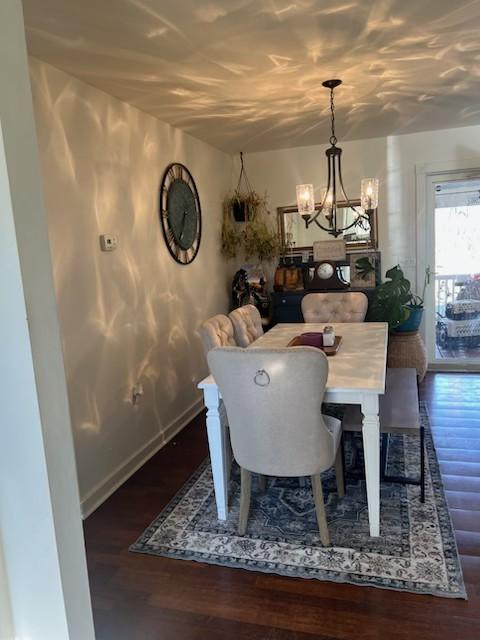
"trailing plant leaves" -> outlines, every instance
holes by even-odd
[[[253,256],[257,256],[260,261],[264,261],[271,260],[279,254],[280,249],[280,245],[278,237],[276,233],[268,227],[266,223],[260,220],[247,224],[245,228],[243,240],[245,252],[245,257],[248,259]]]
[[[229,199],[225,199],[223,203],[223,219],[221,233],[221,253],[228,259],[232,259],[236,257],[240,246],[242,242],[242,236],[241,231],[238,231],[232,220],[231,209],[231,203]]]

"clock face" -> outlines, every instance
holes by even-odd
[[[160,214],[165,242],[170,253],[175,260],[182,264],[187,264],[193,261],[199,250],[201,235],[201,211],[199,197],[194,180],[187,168],[179,163],[172,163],[166,168],[162,181],[160,193]]]
[[[320,263],[318,267],[317,268],[317,274],[320,279],[325,280],[330,279],[334,274],[335,269],[334,268],[332,264],[326,262],[324,263]]]

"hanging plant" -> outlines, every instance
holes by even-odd
[[[242,243],[242,232],[236,228],[232,220],[230,202],[228,198],[223,201],[223,219],[221,235],[221,253],[228,259],[232,259],[236,257],[239,248]]]
[[[280,243],[277,234],[269,227],[265,221],[261,220],[256,220],[246,224],[243,241],[244,245],[245,255],[246,259],[256,256],[261,262],[270,260],[279,255],[280,249]]]
[[[242,246],[247,260],[256,257],[260,261],[270,260],[279,255],[281,247],[278,233],[272,227],[268,221],[269,212],[267,206],[267,195],[261,196],[252,189],[245,170],[243,159],[243,153],[240,153],[241,167],[239,178],[235,191],[230,195],[226,197],[223,203],[223,219],[221,237],[221,252],[227,259],[235,258]]]
[[[233,193],[226,201],[230,207],[233,217],[236,222],[245,222],[252,219],[255,215],[257,210],[261,205],[261,199],[252,188],[244,167],[243,153],[240,151],[240,157],[241,167],[237,185]]]

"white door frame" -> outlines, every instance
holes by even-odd
[[[423,289],[425,272],[428,266],[433,267],[434,231],[433,220],[429,213],[433,207],[432,190],[431,186],[435,178],[454,179],[480,177],[480,156],[475,158],[469,158],[431,163],[415,164],[416,184],[416,221],[417,243],[417,292]],[[435,356],[435,335],[432,329],[435,325],[434,292],[434,279],[431,279],[431,284],[427,287],[426,298],[426,306],[424,322],[424,329],[429,360],[429,370],[450,370],[465,371],[480,370],[480,365],[467,360],[457,362],[450,360],[446,362],[437,360]]]
[[[43,201],[40,167],[31,93],[21,0],[0,1],[0,108],[0,443],[0,543],[2,558],[0,582],[7,585],[8,593],[2,595],[1,608],[11,614],[8,632],[12,638],[39,640],[94,640],[94,634],[71,425],[48,235],[47,217]]]

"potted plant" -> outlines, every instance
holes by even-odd
[[[409,311],[409,315],[406,320],[396,327],[395,332],[411,332],[418,331],[423,317],[424,303],[423,298],[417,295],[411,294],[410,300],[406,305],[407,310]]]
[[[245,222],[253,218],[258,208],[262,206],[262,199],[252,188],[245,169],[243,157],[243,153],[240,151],[240,171],[237,185],[232,194],[225,199],[224,206],[229,208],[235,222]]]
[[[367,320],[374,322],[387,322],[390,329],[397,332],[406,332],[417,331],[421,323],[423,312],[423,298],[412,293],[410,281],[405,276],[400,266],[396,265],[386,272],[386,281],[376,287],[367,314]]]
[[[235,258],[242,247],[247,259],[256,257],[261,261],[269,261],[280,254],[281,245],[278,233],[270,225],[267,217],[269,213],[266,206],[267,200],[266,196],[261,197],[253,191],[252,196],[245,202],[246,210],[246,218],[244,223],[240,226],[233,221],[232,199],[230,196],[225,199],[223,205],[223,218],[221,234],[221,252],[228,259]]]
[[[223,206],[223,218],[221,236],[221,252],[228,259],[236,258],[238,252],[243,249],[246,259],[257,257],[260,262],[271,260],[279,255],[281,247],[279,236],[268,220],[269,212],[267,206],[267,195],[262,196],[252,189],[245,172],[243,161],[243,154],[241,154],[241,168],[239,180],[235,191],[224,199]],[[242,179],[245,183],[242,188]]]

